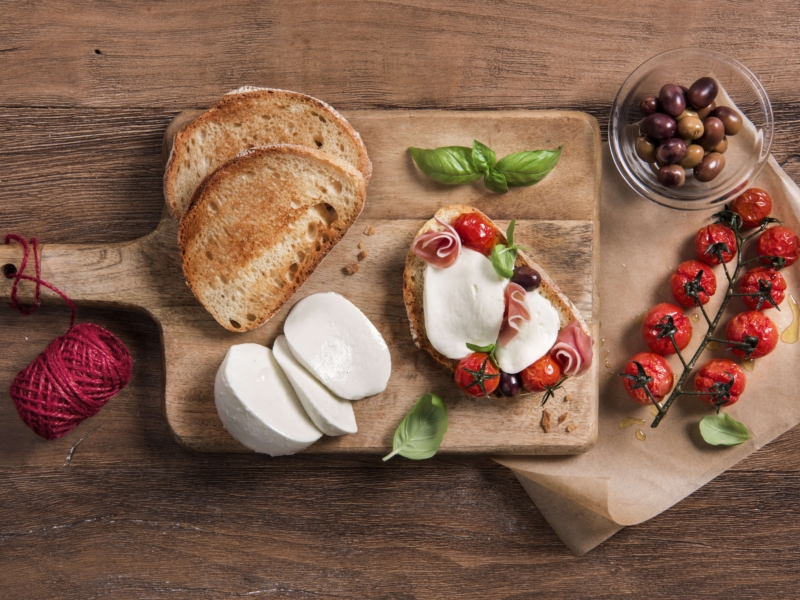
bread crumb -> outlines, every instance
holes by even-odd
[[[364,242],[359,242],[358,244],[358,248],[360,249],[364,249],[365,247],[365,246]]]
[[[574,423],[571,423],[566,426],[566,432],[569,433],[570,433],[575,430],[579,427],[578,425]]]
[[[369,256],[369,254],[367,250],[362,250],[358,255],[358,260],[361,261],[362,261]]]
[[[565,412],[561,414],[558,419],[558,423],[559,425],[563,423],[567,418],[568,416],[568,412]]]
[[[365,235],[370,236],[375,235],[376,231],[374,227],[370,225],[369,225],[365,228],[364,233]]]
[[[343,270],[348,275],[352,275],[358,272],[360,267],[359,264],[355,263],[351,263],[351,264],[346,265]]]
[[[572,394],[568,394],[570,393],[566,394],[564,398],[564,402],[568,402],[572,401],[573,397]]]
[[[548,410],[546,408],[542,413],[541,422],[540,424],[545,433],[549,433],[551,428],[551,416]]]

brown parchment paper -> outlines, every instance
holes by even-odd
[[[682,261],[695,258],[693,242],[697,229],[711,222],[711,211],[679,211],[658,206],[637,195],[619,176],[606,145],[603,150],[600,219],[600,341],[594,345],[604,372],[601,376],[598,444],[584,455],[557,457],[495,457],[496,461],[512,469],[546,519],[569,548],[577,555],[587,552],[625,526],[637,524],[654,517],[800,422],[800,404],[796,394],[800,386],[800,344],[779,343],[774,353],[755,361],[754,372],[747,372],[747,389],[737,404],[724,410],[747,426],[754,438],[735,447],[710,447],[701,438],[697,422],[713,409],[692,396],[679,397],[657,429],[650,428],[653,417],[649,407],[638,405],[628,398],[617,375],[634,353],[647,350],[636,317],[660,302],[674,302],[668,284],[670,273]],[[799,231],[800,191],[772,158],[752,186],[766,189],[774,200],[773,214],[794,231]],[[800,301],[800,262],[783,270],[790,294]],[[781,312],[771,309],[766,313],[782,331],[793,321],[787,298],[781,305]],[[722,267],[715,268],[719,290],[707,305],[710,316],[717,313],[726,284]],[[684,355],[692,356],[707,328],[701,316],[693,325],[693,338]],[[732,299],[717,331],[721,338],[730,316],[747,309],[739,299]],[[620,429],[620,420],[626,417],[644,418],[646,425]],[[697,366],[714,356],[736,357],[722,349],[704,354]],[[677,356],[667,358],[677,376],[682,370]],[[746,256],[755,254],[755,240],[746,245]],[[634,437],[637,428],[647,434],[644,442]],[[687,316],[698,312],[694,309],[686,309]]]

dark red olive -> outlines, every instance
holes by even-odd
[[[679,187],[683,185],[685,181],[685,172],[683,168],[678,165],[673,164],[671,165],[667,165],[660,168],[657,174],[658,182],[667,187]]]
[[[719,106],[712,112],[712,116],[717,118],[723,123],[726,136],[727,135],[736,135],[740,130],[742,126],[742,119],[740,114],[732,108],[725,106]]]
[[[533,291],[541,285],[541,275],[534,269],[527,266],[519,266],[514,268],[513,274],[511,278],[511,282],[518,284],[527,291]]]
[[[672,138],[665,141],[656,149],[656,158],[660,165],[667,165],[677,163],[685,156],[687,148],[686,142],[679,138]]]
[[[718,86],[716,81],[710,77],[702,77],[693,83],[688,90],[686,98],[690,105],[698,109],[706,107],[714,101],[718,93]]]
[[[679,85],[679,86],[685,97],[688,91],[688,89],[687,87],[683,85]]]
[[[697,109],[697,116],[702,120],[706,119],[717,107],[715,102],[713,102],[705,108]]]
[[[725,158],[723,154],[712,152],[705,156],[701,162],[694,169],[694,175],[697,180],[701,182],[707,182],[712,180],[720,174],[724,168],[725,164]]]
[[[663,111],[672,117],[676,117],[682,113],[686,107],[686,101],[683,92],[677,84],[667,83],[661,89],[659,95],[659,100]]]
[[[659,141],[671,138],[675,135],[677,125],[674,119],[668,115],[661,113],[654,113],[644,118],[643,125],[644,132],[652,138]]]
[[[502,395],[506,397],[513,397],[518,395],[521,390],[521,380],[519,376],[520,375],[501,372],[500,376],[500,380],[498,388]]]
[[[721,142],[725,135],[725,129],[722,121],[715,117],[708,117],[703,122],[704,134],[695,142],[708,151],[710,151]]]
[[[652,94],[644,96],[640,102],[639,106],[641,113],[645,116],[658,112],[659,108],[660,108],[658,98]]]

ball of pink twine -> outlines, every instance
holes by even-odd
[[[10,233],[6,238],[6,244],[16,240],[23,245],[23,258],[19,269],[6,275],[14,278],[11,294],[11,305],[24,314],[31,314],[39,306],[40,284],[60,294],[73,310],[69,331],[51,342],[44,351],[27,367],[18,373],[11,385],[10,393],[20,417],[38,435],[49,440],[58,438],[73,430],[83,420],[94,415],[115,395],[129,383],[132,372],[132,358],[126,346],[111,332],[97,325],[86,323],[74,325],[75,306],[62,292],[40,278],[40,269],[36,238],[31,239],[36,271],[35,277],[24,275],[29,253],[28,245],[23,238]],[[32,307],[23,307],[17,300],[17,285],[22,278],[36,283],[34,303]]]

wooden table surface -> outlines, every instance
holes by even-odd
[[[157,327],[146,316],[82,307],[79,317],[112,328],[130,347],[135,363],[133,382],[98,415],[61,440],[47,443],[26,432],[7,395],[0,405],[0,596],[5,598],[174,597],[509,598],[546,597],[797,597],[800,581],[797,538],[800,533],[800,430],[791,431],[673,508],[643,525],[628,527],[589,554],[576,560],[545,522],[511,472],[485,458],[438,458],[417,463],[400,459],[384,464],[372,457],[265,457],[191,454],[174,443],[161,416],[160,399],[164,385]],[[160,142],[168,121],[181,109],[207,107],[228,90],[246,83],[293,89],[323,98],[338,108],[573,109],[591,112],[605,128],[612,99],[625,77],[645,58],[674,47],[700,45],[732,55],[758,74],[772,100],[777,124],[773,154],[791,177],[800,181],[800,97],[800,4],[793,0],[676,2],[548,2],[453,0],[249,2],[215,1],[142,3],[113,1],[62,0],[46,3],[0,1],[0,234],[13,231],[49,242],[108,242],[139,237],[155,227],[162,211]],[[0,310],[0,389],[68,325],[68,311],[49,306],[26,318],[3,306]]]

